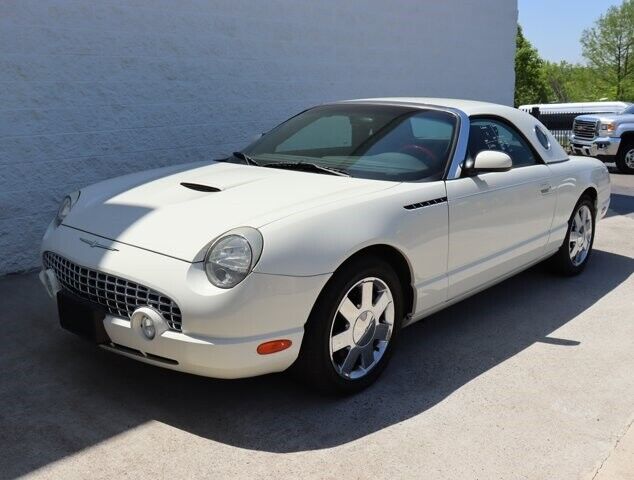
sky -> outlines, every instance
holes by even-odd
[[[518,0],[519,22],[523,28],[525,37],[537,48],[542,58],[546,60],[558,62],[564,60],[572,63],[583,62],[579,40],[584,29],[589,27],[612,5],[620,5],[622,0]]]

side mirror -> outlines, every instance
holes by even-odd
[[[466,175],[476,175],[480,173],[493,172],[502,172],[510,170],[512,167],[512,160],[510,156],[504,152],[489,150],[485,150],[477,154],[475,160],[468,160],[465,162],[464,169]]]

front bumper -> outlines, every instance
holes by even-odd
[[[579,139],[574,135],[569,136],[570,144],[570,148],[573,154],[594,157],[613,157],[617,155],[621,143],[621,139],[616,137],[598,137],[593,140],[587,140]]]
[[[228,290],[219,289],[208,283],[202,263],[189,263],[139,248],[108,240],[63,225],[57,228],[49,227],[43,240],[42,252],[52,251],[79,265],[124,278],[169,295],[178,305],[182,313],[182,332],[168,330],[149,341],[133,328],[129,319],[108,314],[104,320],[104,326],[112,342],[102,347],[129,357],[162,367],[217,378],[240,378],[285,370],[294,362],[299,353],[305,323],[317,297],[330,275],[299,277],[264,274],[253,272],[240,285]],[[260,343],[278,339],[292,340],[292,347],[277,353],[261,356],[256,350]],[[89,243],[91,239],[116,250],[92,248]]]

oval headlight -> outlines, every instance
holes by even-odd
[[[70,211],[73,205],[73,201],[70,196],[66,196],[62,201],[59,207],[55,218],[55,222],[56,226],[60,225],[66,217]]]
[[[234,287],[248,276],[261,254],[263,242],[260,232],[250,227],[243,227],[238,229],[228,232],[215,241],[210,247],[205,258],[205,269],[208,279],[214,286],[226,289]]]
[[[73,207],[79,199],[81,192],[80,190],[73,192],[64,197],[59,207],[56,215],[54,221],[56,227],[60,225],[69,213]]]

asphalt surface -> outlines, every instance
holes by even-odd
[[[634,176],[612,175],[614,195],[609,216],[598,225],[594,252],[587,269],[579,278],[558,278],[538,266],[407,329],[392,362],[378,383],[363,393],[346,399],[324,398],[297,385],[284,374],[239,381],[218,381],[151,367],[95,348],[58,328],[56,314],[34,274],[0,278],[0,405],[0,479],[26,475],[35,478],[303,478],[548,479],[634,479],[634,192]]]

